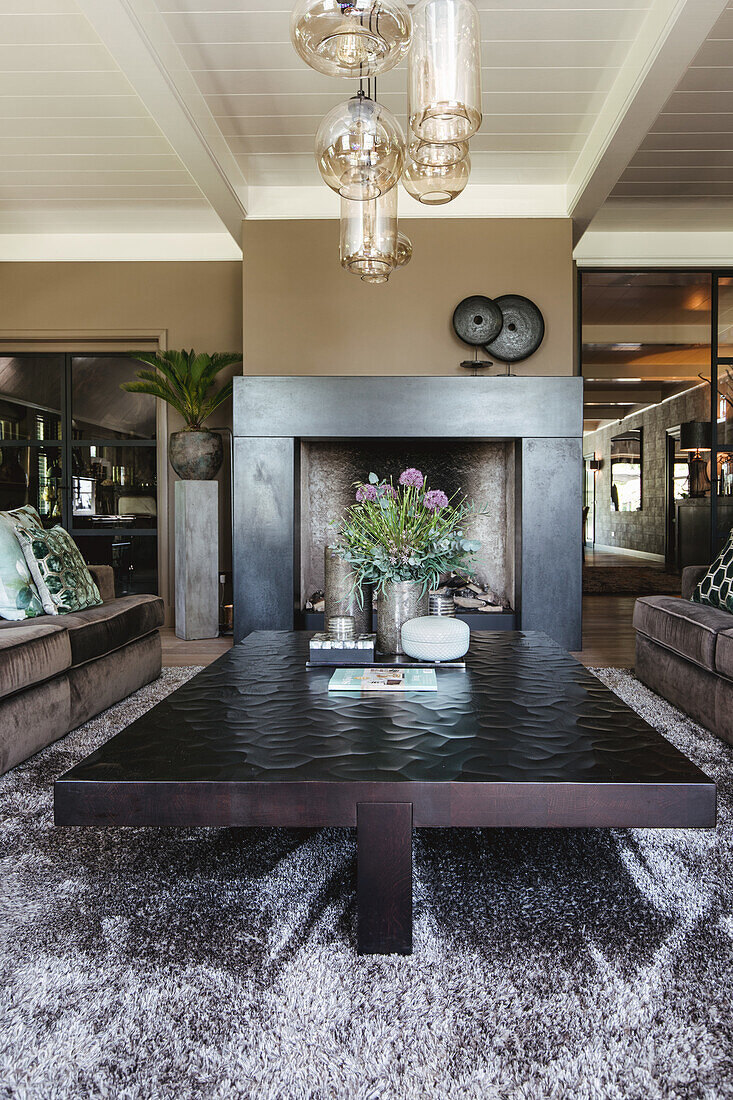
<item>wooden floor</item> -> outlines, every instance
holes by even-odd
[[[583,598],[583,650],[574,654],[584,665],[603,667],[632,667],[634,663],[634,632],[631,624],[635,596],[621,596],[588,595]],[[177,638],[171,629],[161,630],[163,645],[163,666],[208,665],[229,649],[232,643],[231,637],[200,641],[184,641]]]
[[[664,571],[666,567],[664,563],[659,561],[654,555],[639,553],[633,554],[622,549],[606,550],[599,550],[587,544],[584,549],[584,564],[588,566],[644,567]]]

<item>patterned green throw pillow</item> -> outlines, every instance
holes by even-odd
[[[11,511],[0,511],[0,618],[13,621],[36,617],[45,614],[38,590],[33,580],[15,530],[16,523],[26,524],[32,518],[29,513],[33,513],[37,519],[37,527],[41,526],[35,510],[29,506]]]
[[[733,529],[725,546],[706,574],[697,585],[692,597],[692,601],[733,612]]]
[[[70,535],[62,528],[57,526],[47,531],[38,529],[31,531],[16,525],[16,532],[31,574],[39,591],[44,610],[49,614],[62,614],[100,605],[103,601],[84,560]]]

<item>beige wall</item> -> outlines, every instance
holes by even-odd
[[[242,335],[241,265],[235,262],[152,262],[0,263],[0,330],[117,330],[168,329],[168,347],[196,347],[202,350],[240,350]]]
[[[563,219],[403,219],[400,224],[413,241],[413,259],[405,269],[394,274],[387,285],[369,286],[340,269],[337,220],[253,221],[244,224],[244,336],[245,374],[381,374],[452,375],[464,373],[459,363],[473,354],[452,332],[451,317],[455,304],[470,294],[521,293],[538,303],[545,317],[546,335],[540,350],[516,370],[519,374],[573,374],[574,335],[573,320],[574,280],[570,221]]]
[[[7,334],[69,333],[68,351],[74,351],[75,337],[85,331],[138,333],[165,331],[168,348],[191,347],[204,351],[240,351],[242,346],[242,265],[236,261],[224,262],[156,262],[0,263],[0,340],[6,350],[12,350],[13,339]],[[229,463],[228,453],[220,477],[220,569],[230,568],[231,546],[229,511]],[[218,411],[211,422],[231,426],[231,403]],[[172,531],[172,500],[175,475],[169,467],[169,531]],[[180,426],[180,418],[171,410],[169,426],[172,431]],[[160,591],[167,597],[172,591],[172,573]],[[169,541],[169,564],[173,554],[172,537]]]

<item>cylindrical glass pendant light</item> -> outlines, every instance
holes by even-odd
[[[419,0],[412,13],[413,35],[408,68],[408,113],[411,127],[418,137],[429,142],[445,142],[468,139],[477,132],[481,123],[481,74],[480,29],[478,12],[471,0]]]
[[[401,127],[390,111],[380,104],[359,93],[356,97],[340,104],[325,116],[316,133],[315,154],[319,169],[326,184],[343,197],[358,201],[371,200],[391,190],[399,180],[403,170],[405,141]]]
[[[406,234],[398,230],[395,254],[395,267],[403,267],[407,265],[412,257],[412,250],[413,252],[412,242]]]
[[[409,145],[409,157],[417,164],[429,167],[442,167],[455,164],[467,157],[469,150],[468,143],[463,141],[441,142],[427,142],[416,138]]]
[[[340,260],[343,267],[353,273],[369,279],[388,277],[394,268],[397,243],[397,187],[377,198],[365,201],[354,201],[341,197],[340,245]]]
[[[464,190],[470,175],[470,157],[466,155],[464,159],[454,164],[442,167],[422,166],[411,160],[406,165],[402,179],[406,192],[425,205],[439,205],[449,202],[456,197]]]
[[[310,67],[328,76],[365,78],[387,72],[400,62],[409,48],[411,35],[411,16],[403,0],[299,0],[292,12],[290,23],[291,40],[296,51]]]

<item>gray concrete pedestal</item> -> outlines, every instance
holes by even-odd
[[[175,485],[175,633],[178,638],[189,640],[216,638],[219,632],[218,551],[218,483],[214,481],[178,481]]]

